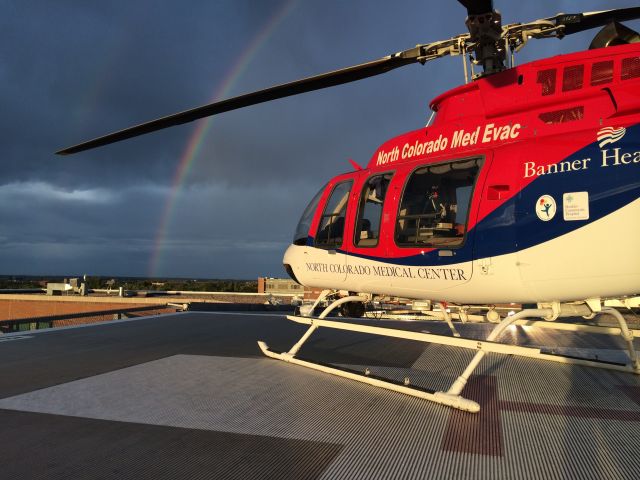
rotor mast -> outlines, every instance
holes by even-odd
[[[480,75],[488,75],[505,70],[506,51],[502,28],[501,13],[494,9],[492,0],[458,0],[467,10],[467,17],[465,23],[469,31],[469,50],[473,51],[474,63],[482,66],[483,73]]]

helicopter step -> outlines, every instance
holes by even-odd
[[[324,319],[330,311],[342,304],[351,301],[364,301],[367,297],[351,296],[334,301],[318,318],[295,316],[286,316],[289,320],[299,323],[309,325],[309,328],[296,344],[287,352],[276,352],[271,350],[264,341],[258,341],[259,349],[268,357],[405,394],[431,401],[462,410],[474,413],[480,411],[480,405],[471,400],[464,398],[461,394],[469,378],[487,352],[520,356],[542,360],[607,369],[640,374],[640,362],[633,346],[633,331],[629,330],[623,317],[613,308],[603,308],[600,312],[612,314],[620,323],[620,329],[603,329],[593,332],[610,335],[613,333],[621,335],[627,343],[630,362],[626,364],[581,358],[550,352],[540,348],[503,344],[496,341],[509,326],[519,324],[524,319],[539,318],[549,320],[586,313],[587,305],[563,304],[554,304],[549,308],[527,309],[505,318],[495,326],[485,341],[410,331]],[[469,349],[477,351],[465,370],[453,383],[447,391],[435,391],[411,385],[408,378],[403,382],[396,382],[371,375],[368,370],[360,372],[295,357],[302,346],[319,327],[335,329],[445,345]]]

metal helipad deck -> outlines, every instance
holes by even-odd
[[[496,355],[487,356],[463,393],[482,405],[480,414],[471,414],[262,357],[255,340],[264,339],[275,348],[286,349],[305,329],[279,316],[224,313],[186,313],[48,332],[0,337],[0,445],[3,456],[0,478],[298,478],[640,478],[640,376]],[[319,330],[301,351],[301,356],[358,369],[370,368],[374,373],[398,380],[410,375],[412,383],[431,388],[445,388],[461,371],[473,352],[430,344]],[[593,335],[512,330],[510,340],[528,344],[544,344],[568,351],[581,351],[602,357],[614,355],[615,342]],[[440,323],[401,323],[407,329],[447,332]],[[482,325],[459,326],[462,335],[483,338],[488,330]]]

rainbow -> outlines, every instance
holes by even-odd
[[[198,157],[202,145],[211,124],[211,118],[200,120],[190,137],[181,156],[173,178],[170,192],[164,207],[159,227],[156,235],[153,249],[149,263],[148,277],[156,277],[160,270],[162,247],[167,237],[176,202],[195,159]],[[292,11],[297,0],[286,0],[265,23],[238,58],[217,87],[212,96],[210,102],[218,101],[226,97],[253,59],[261,46],[265,44],[277,28]]]

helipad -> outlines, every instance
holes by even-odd
[[[487,356],[463,393],[481,404],[481,413],[472,414],[263,357],[255,340],[266,340],[274,348],[287,349],[305,329],[279,315],[237,313],[185,313],[98,325],[0,337],[0,425],[0,439],[3,455],[2,478],[297,478],[640,478],[640,376],[492,354]],[[396,380],[409,376],[412,383],[429,388],[447,388],[474,353],[443,346],[350,333],[319,330],[299,353],[304,357],[357,370],[369,369],[379,375]],[[617,360],[617,345],[604,336],[514,329],[509,340]],[[445,334],[448,329],[439,323],[393,322],[395,327]],[[461,325],[458,330],[467,337],[484,338],[488,329],[478,325]]]

